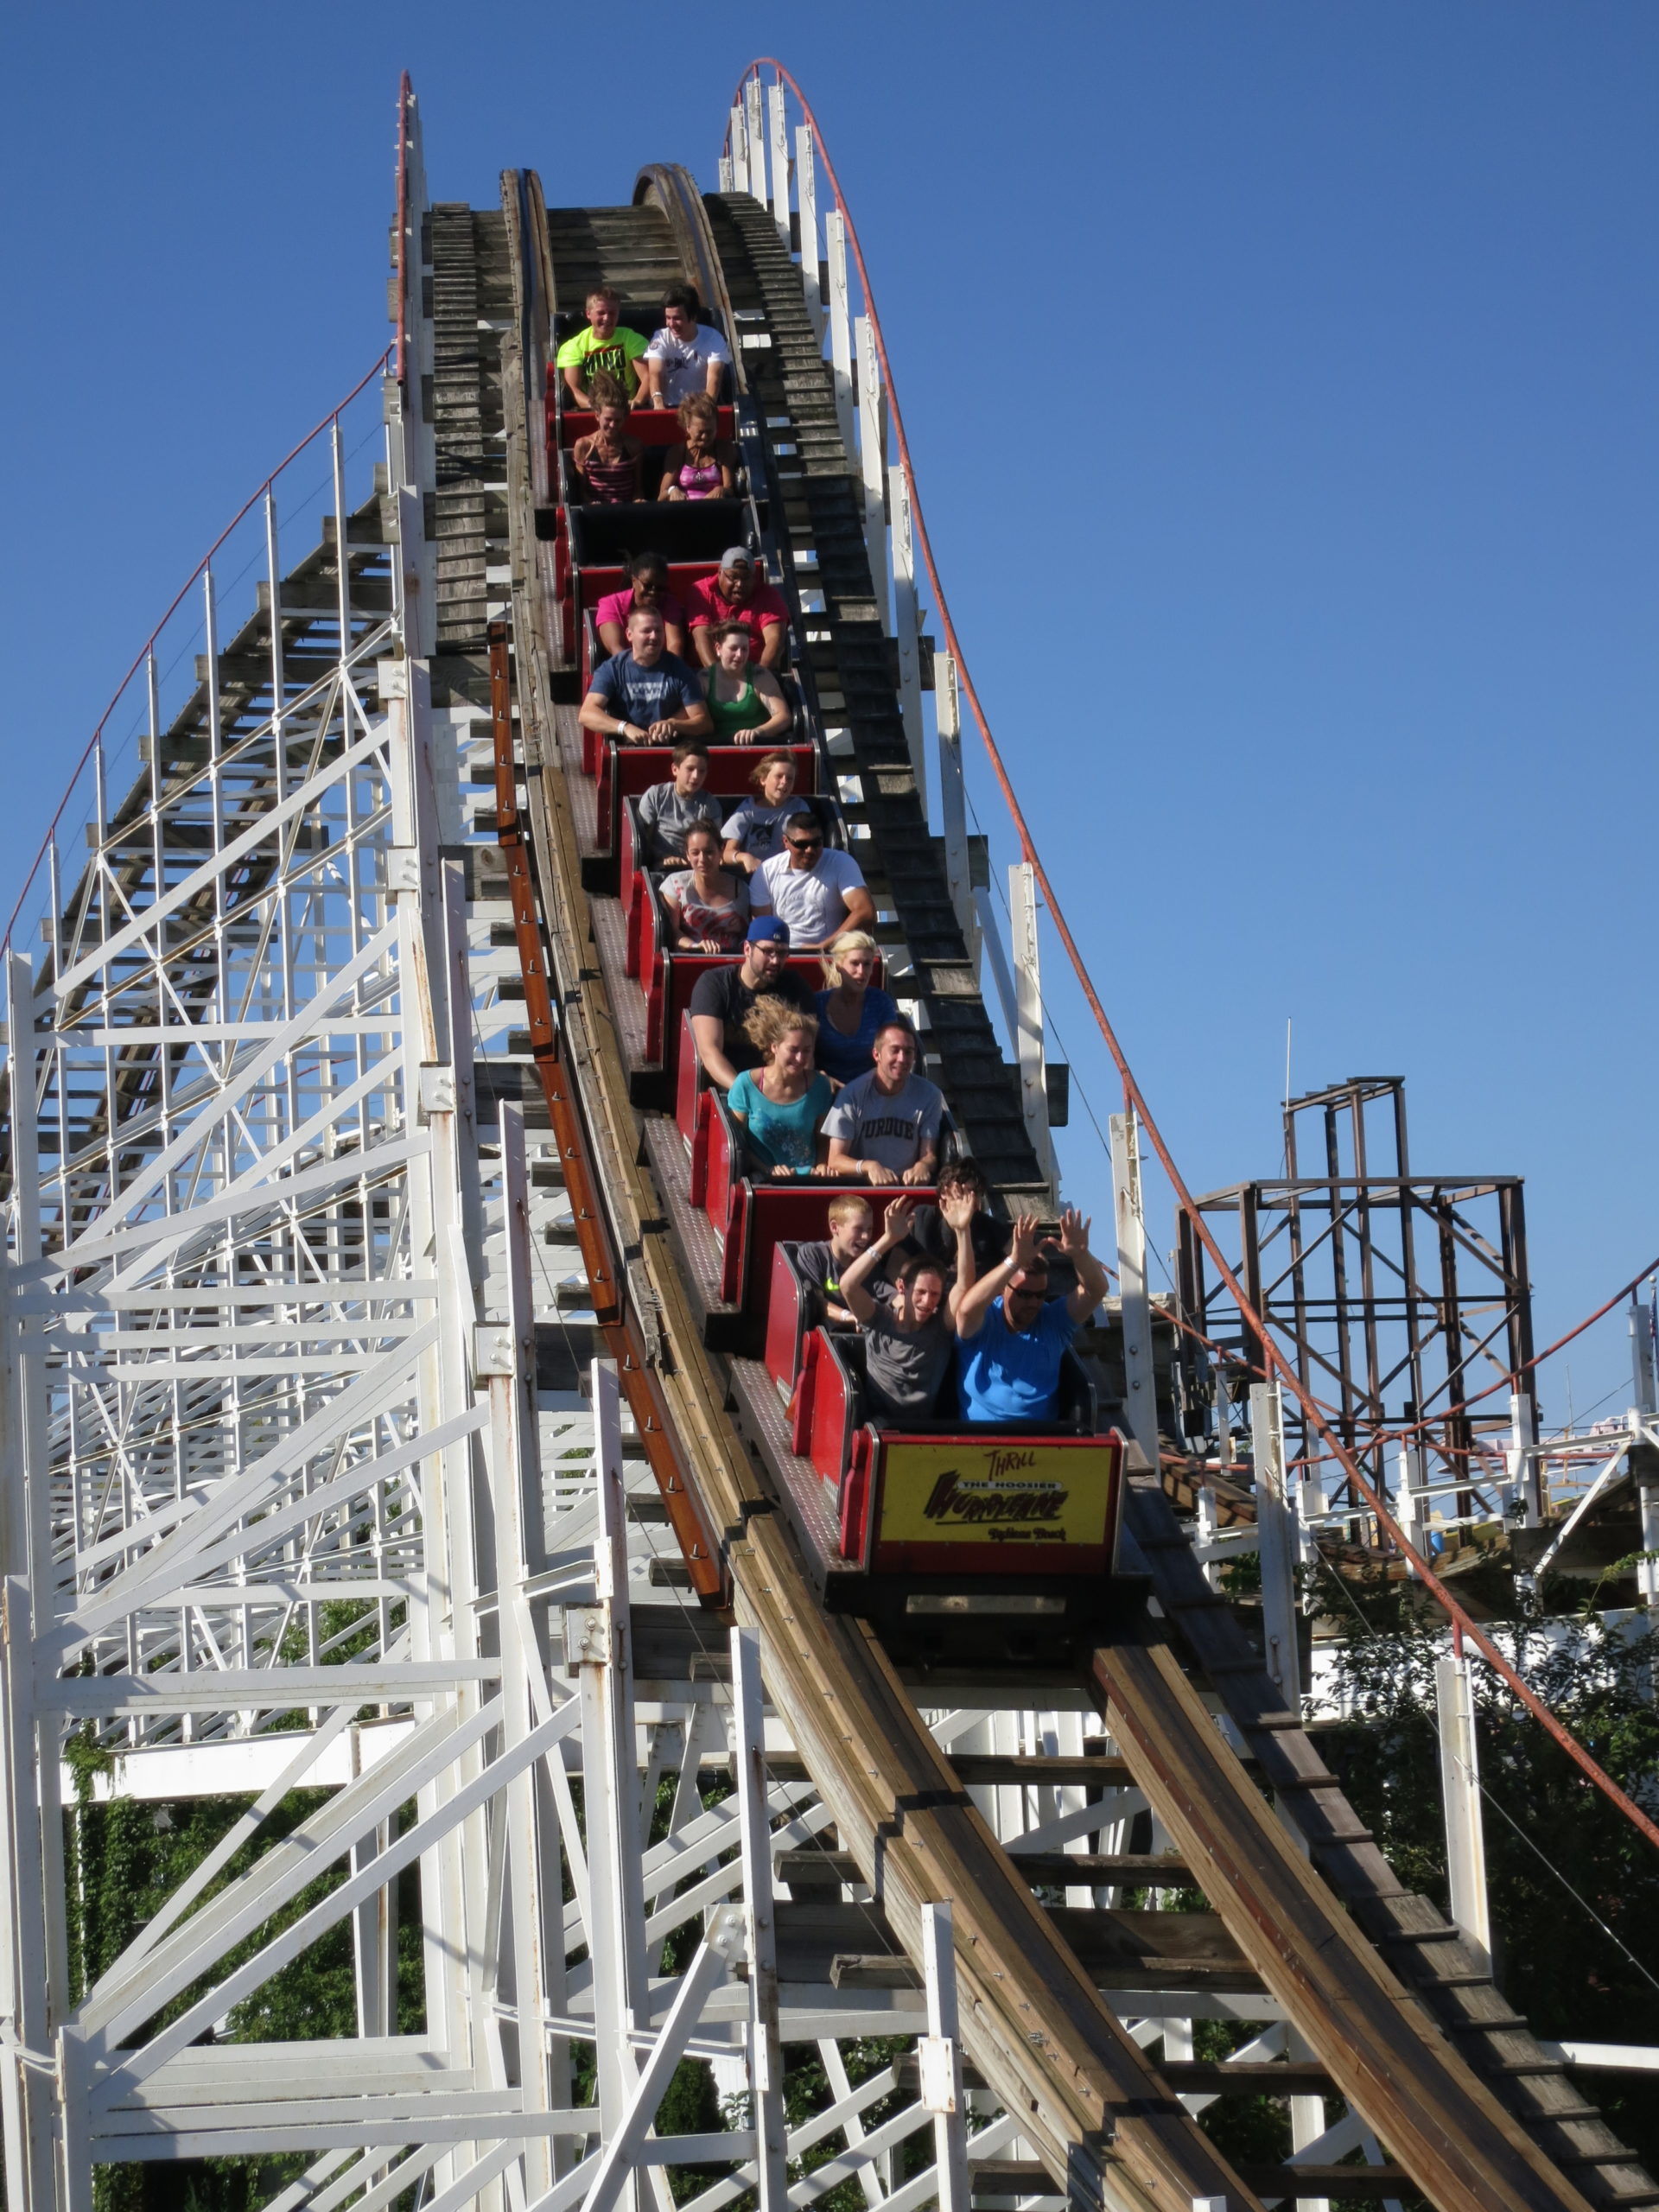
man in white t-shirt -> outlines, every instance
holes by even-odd
[[[917,1054],[915,1036],[907,1023],[897,1020],[883,1026],[874,1039],[873,1068],[841,1089],[824,1119],[822,1131],[830,1140],[829,1172],[833,1178],[861,1177],[873,1185],[927,1185],[936,1180],[944,1102],[938,1086],[913,1073]]]
[[[700,305],[695,290],[684,284],[670,287],[663,300],[664,325],[653,334],[641,363],[649,380],[649,404],[658,408],[674,408],[697,393],[718,401],[722,375],[732,357],[726,340],[717,329],[699,321]]]
[[[803,811],[788,816],[784,824],[784,850],[762,864],[751,878],[751,908],[754,913],[773,912],[789,926],[791,945],[796,951],[821,950],[845,931],[870,929],[876,912],[858,864],[845,851],[826,849],[823,828],[812,814]]]

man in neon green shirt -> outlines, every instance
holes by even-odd
[[[588,295],[585,305],[590,319],[588,327],[564,343],[556,353],[556,365],[563,374],[569,403],[584,409],[590,404],[588,386],[596,373],[608,374],[632,406],[644,404],[648,385],[648,373],[639,364],[647,349],[647,340],[636,331],[618,326],[619,296],[613,290],[602,287]]]

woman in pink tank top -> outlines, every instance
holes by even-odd
[[[732,496],[735,482],[734,460],[729,446],[717,437],[718,416],[715,403],[704,395],[695,395],[683,402],[677,410],[683,438],[667,450],[659,498],[664,501],[695,500]]]

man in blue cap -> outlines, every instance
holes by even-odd
[[[814,999],[808,982],[787,968],[791,934],[785,924],[768,913],[753,918],[747,931],[744,957],[739,964],[709,969],[697,980],[688,1007],[698,1056],[713,1084],[727,1091],[741,1071],[760,1065],[760,1055],[745,1032],[744,1025],[758,998],[769,994],[809,1014],[814,1011]]]

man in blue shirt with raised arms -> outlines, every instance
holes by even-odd
[[[963,1247],[967,1244],[966,1266],[972,1267],[971,1243],[958,1238],[958,1285],[956,1325],[958,1340],[958,1382],[964,1415],[969,1422],[1052,1420],[1056,1415],[1061,1359],[1077,1328],[1107,1294],[1106,1271],[1089,1249],[1089,1224],[1075,1208],[1061,1214],[1058,1249],[1077,1273],[1077,1286],[1067,1298],[1047,1301],[1048,1266],[1038,1240],[1035,1217],[1019,1216],[1009,1255],[966,1287],[962,1287]]]

